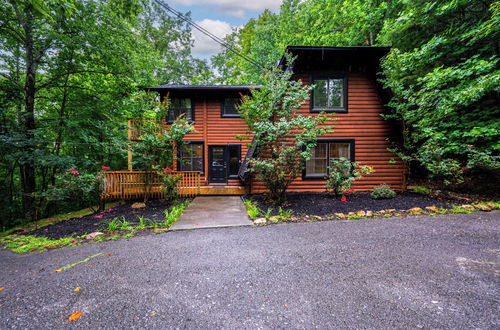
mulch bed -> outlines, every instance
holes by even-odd
[[[452,203],[461,204],[457,201],[431,198],[423,195],[409,192],[398,193],[394,199],[376,200],[372,200],[369,193],[353,193],[347,196],[347,202],[342,202],[337,198],[325,193],[289,193],[287,196],[287,203],[281,208],[293,210],[293,215],[312,215],[323,216],[335,213],[344,213],[360,211],[376,211],[389,209],[404,210],[416,207],[423,208],[427,206],[434,206],[442,208],[450,208]],[[273,208],[272,216],[278,214],[277,207],[267,200],[265,195],[254,195],[249,198],[256,203],[259,208],[265,211],[269,208]]]
[[[157,222],[163,222],[165,218],[164,210],[172,206],[173,202],[159,199],[154,200],[148,200],[146,208],[138,209],[133,209],[131,206],[134,201],[127,202],[126,204],[120,205],[106,210],[82,217],[66,220],[25,233],[24,235],[44,236],[53,239],[58,239],[64,237],[78,236],[98,231],[105,231],[107,227],[107,223],[116,217],[123,217],[130,223],[138,223],[138,217],[142,217]],[[178,199],[180,203],[186,199]]]

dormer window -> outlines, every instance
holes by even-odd
[[[311,97],[311,112],[347,112],[347,81],[345,77],[341,76],[330,76],[328,77],[319,77],[313,78],[312,83],[314,86]]]
[[[226,98],[222,100],[221,105],[221,116],[224,117],[240,117],[240,115],[237,109],[237,105],[240,104],[241,100],[240,98]]]
[[[168,123],[173,123],[176,119],[178,117],[182,114],[184,114],[184,117],[190,121],[194,121],[194,114],[193,103],[190,98],[171,98],[167,116]]]

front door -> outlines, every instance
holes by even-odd
[[[227,156],[227,150],[226,146],[209,146],[209,183],[227,183],[227,166],[226,162]]]

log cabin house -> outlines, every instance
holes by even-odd
[[[375,172],[354,183],[352,188],[357,191],[369,190],[383,183],[389,184],[394,190],[403,190],[405,169],[402,160],[387,150],[390,146],[390,140],[396,134],[389,122],[380,117],[384,110],[384,95],[376,76],[380,69],[380,60],[390,49],[383,47],[321,47],[289,46],[286,51],[297,57],[293,65],[294,78],[306,84],[315,84],[309,100],[297,111],[304,115],[316,116],[320,111],[331,115],[334,132],[320,137],[311,158],[307,163],[302,177],[297,178],[289,188],[290,192],[306,191],[323,192],[326,186],[325,176],[330,158],[344,157],[375,168]],[[178,154],[179,160],[175,165],[175,170],[200,173],[198,194],[240,194],[266,192],[263,183],[244,172],[256,146],[250,147],[252,140],[239,140],[235,135],[244,135],[246,127],[235,106],[240,100],[242,94],[248,94],[253,86],[238,86],[160,85],[146,89],[171,99],[171,106],[166,117],[166,126],[182,113],[193,122],[196,131],[185,136],[187,144]],[[284,56],[277,65],[288,68]]]

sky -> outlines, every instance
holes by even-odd
[[[251,18],[257,18],[260,13],[266,9],[269,9],[274,12],[278,10],[282,0],[168,0],[167,3],[174,9],[183,13],[191,12],[191,18],[198,24],[218,37],[222,38],[236,28],[243,25]],[[194,43],[192,51],[193,56],[204,59],[208,59],[211,56],[219,52],[220,46],[214,41],[197,30],[192,28]]]

